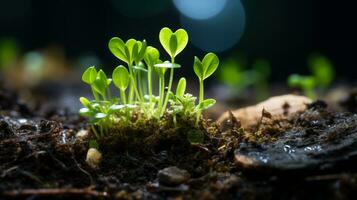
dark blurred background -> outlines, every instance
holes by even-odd
[[[140,40],[145,38],[149,44],[161,48],[158,41],[158,31],[165,26],[175,29],[182,27],[188,31],[191,40],[187,50],[176,59],[184,66],[179,73],[184,73],[188,76],[193,76],[192,64],[194,55],[203,56],[206,51],[216,51],[222,60],[229,57],[237,58],[242,57],[249,62],[259,58],[267,59],[272,64],[272,81],[285,81],[287,76],[291,73],[308,73],[307,58],[312,53],[319,53],[329,58],[336,67],[338,80],[354,80],[357,76],[355,52],[356,44],[356,14],[353,1],[299,0],[275,0],[271,1],[253,0],[207,0],[203,7],[202,0],[89,0],[84,1],[72,0],[0,0],[0,38],[11,38],[17,42],[22,53],[54,46],[62,48],[66,58],[72,61],[74,67],[83,68],[91,64],[98,64],[102,67],[110,68],[118,65],[119,61],[112,56],[107,47],[108,40],[114,36],[118,36],[126,40],[132,37]],[[162,56],[167,59],[166,55]]]

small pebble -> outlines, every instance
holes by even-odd
[[[83,130],[79,130],[76,134],[76,138],[81,139],[86,139],[88,136],[89,135],[88,130],[87,130],[81,129]]]
[[[98,150],[94,148],[90,148],[87,153],[86,160],[87,164],[91,167],[94,168],[98,168],[102,160],[102,155]]]
[[[171,166],[173,167],[168,167],[158,171],[158,179],[160,184],[169,185],[178,185],[185,182],[189,180],[190,176],[190,175],[186,170],[180,169],[175,166]]]

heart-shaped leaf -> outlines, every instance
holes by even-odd
[[[94,66],[87,68],[84,72],[82,76],[82,81],[90,85],[94,82],[97,76],[97,71]]]
[[[219,64],[219,60],[217,56],[213,53],[209,53],[203,58],[202,62],[204,70],[204,75],[203,79],[205,79],[212,75],[216,70]]]
[[[123,66],[121,65],[117,67],[116,67],[113,72],[112,76],[113,82],[116,87],[122,91],[125,91],[127,88],[129,84],[129,73],[127,69]]]
[[[120,38],[116,37],[115,37],[110,40],[108,45],[109,49],[112,53],[115,56],[119,59],[126,63],[129,63],[129,60],[127,59],[126,48],[126,44]]]
[[[159,51],[155,48],[150,46],[148,46],[145,53],[144,57],[144,61],[145,61],[148,67],[152,67],[156,64],[157,64],[158,61],[160,57],[160,55]]]
[[[202,101],[202,102],[197,105],[196,109],[200,111],[205,110],[213,106],[216,102],[216,100],[214,99],[206,99]]]
[[[186,80],[185,78],[181,78],[178,83],[176,90],[176,96],[180,98],[181,97],[184,95],[186,88]]]
[[[161,43],[165,50],[171,57],[172,58],[176,56],[181,52],[183,51],[183,50],[186,46],[188,42],[188,35],[186,31],[182,29],[178,29],[174,34],[172,31],[172,30],[166,27],[162,29],[161,30],[159,34],[160,43]]]
[[[194,63],[194,71],[200,80],[203,80],[207,78],[213,74],[216,70],[219,64],[219,60],[217,56],[213,53],[209,53],[203,58],[202,62],[196,57],[195,56]]]

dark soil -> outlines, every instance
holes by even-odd
[[[205,143],[198,145],[190,145],[184,136],[186,129],[177,130],[177,134],[172,134],[172,130],[162,130],[164,134],[169,131],[172,137],[157,140],[152,149],[143,148],[138,142],[134,148],[118,147],[118,143],[113,138],[102,141],[100,148],[103,154],[103,161],[98,169],[93,169],[86,164],[85,159],[90,135],[86,138],[76,137],[77,131],[87,129],[87,121],[75,115],[68,115],[64,112],[53,111],[46,113],[38,114],[19,102],[16,96],[0,90],[0,199],[16,198],[21,199],[115,199],[353,199],[357,190],[357,144],[357,114],[330,111],[323,102],[313,103],[306,111],[287,118],[272,119],[267,113],[260,124],[250,130],[242,130],[238,120],[233,117],[222,127],[206,121],[203,125],[206,130]]]

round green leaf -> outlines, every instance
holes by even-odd
[[[97,75],[97,71],[94,66],[87,68],[84,72],[82,76],[82,81],[90,85],[95,81]]]
[[[178,97],[182,97],[184,95],[186,88],[186,80],[185,78],[181,78],[178,83],[176,90],[176,96]]]
[[[116,67],[113,72],[112,77],[114,85],[121,90],[124,91],[126,90],[129,84],[129,73],[127,69],[123,66],[121,65],[117,67]]]
[[[168,61],[166,61],[162,63],[155,64],[154,67],[159,68],[179,68],[182,66],[176,63],[172,63]]]
[[[216,102],[216,100],[214,99],[206,99],[204,100],[200,103],[197,105],[197,110],[205,110],[213,106]]]
[[[109,49],[112,53],[116,57],[124,62],[128,63],[129,61],[127,57],[125,49],[126,49],[126,46],[124,42],[120,38],[116,37],[115,37],[110,40],[108,45]]]
[[[79,99],[82,104],[87,108],[92,108],[90,101],[86,98],[84,97],[80,97]]]
[[[153,67],[157,62],[160,57],[160,55],[159,51],[155,48],[151,46],[148,46],[145,53],[144,58],[144,60],[148,66],[149,67]]]

